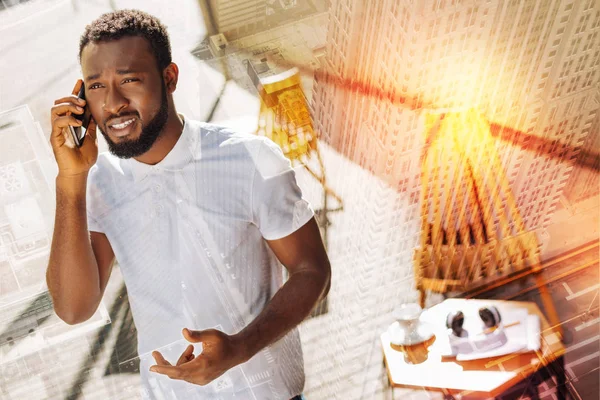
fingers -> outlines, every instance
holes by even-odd
[[[64,102],[56,105],[51,108],[51,112],[52,120],[64,115],[69,115],[66,113],[70,112],[76,114],[83,114],[84,108],[78,105],[71,102]]]
[[[194,357],[193,351],[194,349],[193,345],[189,345],[179,358],[176,365],[178,366],[184,363],[191,361]]]
[[[83,125],[80,121],[72,116],[73,113],[79,115],[84,113],[84,108],[86,103],[84,99],[79,99],[77,95],[83,86],[83,81],[78,79],[73,89],[71,96],[64,97],[56,100],[51,110],[51,117],[52,131],[50,137],[50,141],[54,149],[61,147],[73,140],[69,136],[68,126],[73,126],[77,127]]]
[[[185,373],[181,368],[182,367],[174,366],[155,365],[150,367],[150,371],[162,374],[167,376],[172,379],[180,379],[180,380],[184,379]]]
[[[73,116],[69,115],[70,116],[65,116],[57,117],[53,124],[53,128],[52,135],[57,135],[61,133],[63,129],[69,126],[73,126],[78,127],[82,125],[82,122],[78,120]]]
[[[78,79],[76,83],[72,92],[73,95],[78,95],[79,91],[80,91],[82,86],[83,86],[83,82],[82,79]]]
[[[50,137],[50,141],[53,147],[57,148],[62,146],[70,140],[69,135],[68,126],[75,126],[77,127],[82,125],[81,121],[72,116],[71,113],[80,114],[84,112],[83,108],[78,108],[78,106],[72,103],[60,103],[60,104],[53,106],[51,110],[51,119],[52,129]]]
[[[63,116],[56,119],[53,123],[53,128],[50,137],[50,141],[54,149],[58,148],[73,141],[67,128],[69,126],[81,126],[81,122],[76,119],[72,116]]]
[[[86,102],[85,100],[80,98],[75,95],[72,95],[58,99],[54,101],[54,105],[57,105],[63,103],[72,103],[77,104],[83,106],[87,103]]]
[[[165,359],[164,358],[160,352],[156,351],[155,351],[151,353],[157,363],[160,365],[165,366],[173,366]]]

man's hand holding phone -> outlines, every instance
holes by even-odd
[[[71,177],[80,176],[87,173],[97,160],[98,154],[98,148],[95,121],[90,117],[85,136],[86,136],[81,146],[77,146],[71,131],[70,127],[82,127],[83,122],[72,114],[79,116],[85,115],[86,107],[86,101],[78,97],[77,95],[83,87],[83,82],[80,78],[74,87],[72,95],[56,100],[51,110],[52,134],[51,132],[50,140],[59,170],[59,176],[66,177]]]

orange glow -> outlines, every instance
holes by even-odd
[[[526,230],[503,167],[489,123],[476,109],[472,108],[464,111],[425,114],[425,143],[422,154],[421,197],[421,228],[420,245],[415,251],[414,259],[417,287],[421,292],[421,305],[424,306],[424,293],[426,289],[441,292],[457,290],[464,291],[479,288],[516,272],[528,269],[534,272],[540,271],[539,246],[535,232]],[[544,301],[551,320],[555,319],[556,313],[549,297]]]

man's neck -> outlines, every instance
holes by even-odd
[[[155,165],[164,159],[174,147],[182,133],[183,129],[183,120],[174,109],[170,114],[160,136],[149,150],[139,157],[134,157],[135,160],[142,163],[150,165]]]

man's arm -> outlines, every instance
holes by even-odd
[[[68,324],[75,324],[89,319],[96,310],[104,292],[114,257],[111,247],[104,233],[88,232],[86,197],[88,175],[98,156],[98,150],[95,120],[91,120],[86,132],[86,139],[81,147],[74,146],[68,127],[82,125],[72,114],[84,114],[85,100],[76,97],[83,84],[83,80],[78,80],[70,96],[56,100],[51,110],[52,130],[50,140],[59,171],[56,181],[56,205],[55,222],[50,254],[46,274],[46,280],[56,314]]]
[[[51,249],[46,276],[47,285],[53,301],[55,311],[60,318],[70,325],[80,323],[90,318],[98,307],[107,284],[115,257],[109,242],[104,234],[95,232],[88,232],[86,209],[85,188],[88,177],[84,175],[78,178],[63,178],[59,176],[56,181],[57,202],[55,224]]]
[[[203,348],[202,353],[197,356],[193,354],[193,345],[188,346],[175,365],[166,360],[159,351],[152,352],[157,364],[150,367],[150,371],[165,375],[173,379],[181,380],[200,385],[208,384],[231,368],[247,361],[265,347],[277,341],[306,318],[319,299],[327,295],[330,285],[330,264],[322,242],[316,222],[313,217],[309,222],[295,232],[282,239],[267,241],[277,257],[289,271],[290,275],[288,280],[273,297],[262,312],[248,326],[238,333],[231,336],[214,329],[193,332],[185,327],[182,331],[183,336],[192,343],[202,343]]]
[[[251,358],[262,349],[280,339],[292,329],[303,321],[319,301],[329,293],[331,272],[330,265],[320,234],[316,221],[313,217],[309,222],[293,233],[284,238],[267,242],[274,253],[289,272],[289,278],[254,321],[233,337],[239,344],[239,348],[243,353],[242,357],[244,362]]]

